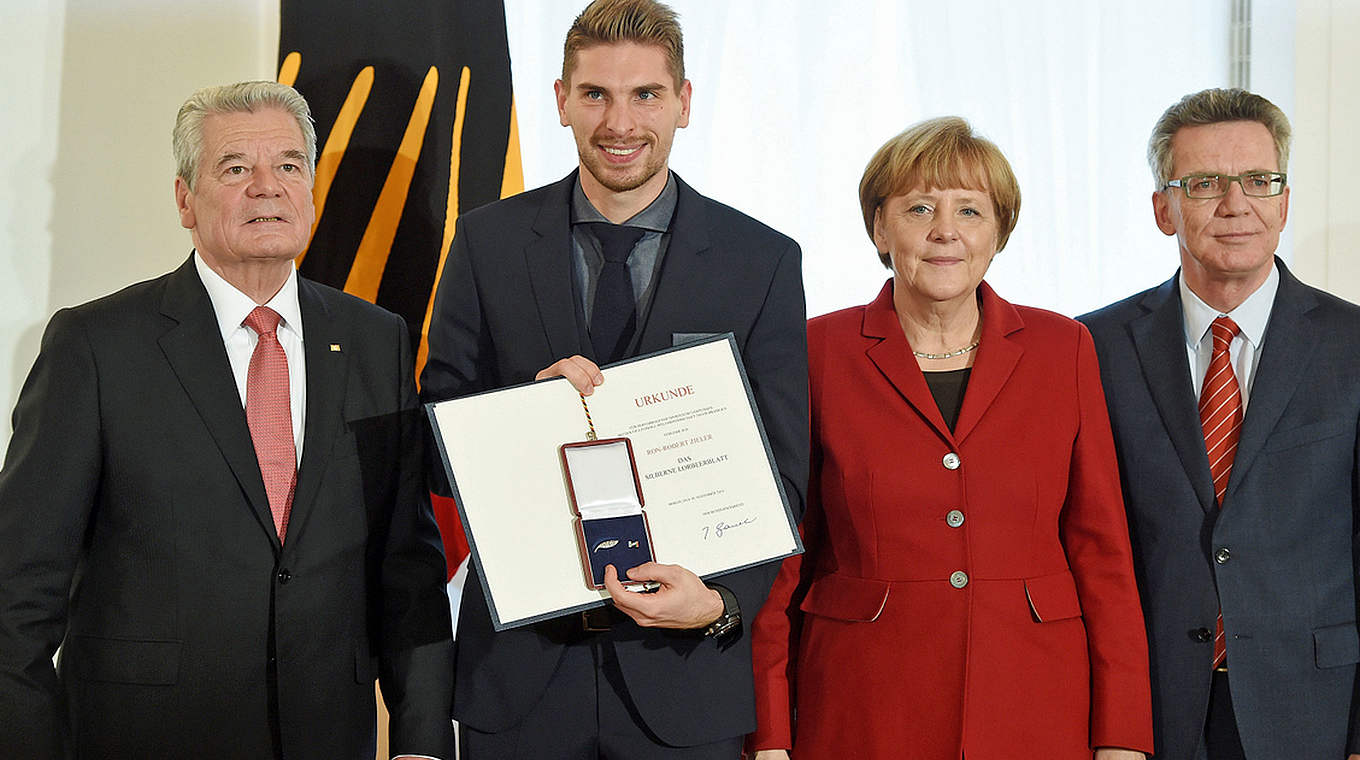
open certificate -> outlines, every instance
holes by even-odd
[[[573,494],[618,490],[608,484],[591,489],[592,470],[568,472],[560,447],[586,440],[593,429],[596,438],[629,440],[655,561],[683,566],[704,578],[801,553],[803,547],[733,338],[728,334],[603,368],[605,382],[583,399],[566,379],[558,378],[426,405],[497,631],[605,604],[609,593],[590,584],[591,553],[613,544],[598,530],[585,539]],[[617,474],[610,476],[626,484],[627,476]]]

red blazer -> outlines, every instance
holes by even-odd
[[[1091,336],[1080,323],[1046,311],[1010,305],[981,284],[982,338],[954,433],[945,424],[894,314],[891,279],[872,303],[813,319],[808,325],[812,419],[812,472],[804,531],[808,554],[787,560],[753,631],[759,729],[750,737],[750,748],[795,748],[794,758],[909,758],[923,760],[1013,756],[1089,760],[1095,746],[1152,750],[1147,648],[1108,418]]]

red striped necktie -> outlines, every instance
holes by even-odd
[[[246,416],[277,533],[282,542],[286,534],[290,509],[296,483],[296,453],[291,413],[288,365],[285,353],[277,338],[276,330],[282,318],[278,313],[264,306],[257,306],[241,324],[255,331],[259,338],[250,360],[247,375]]]
[[[1239,331],[1238,327],[1228,316],[1219,316],[1211,325],[1213,346],[1209,365],[1201,391],[1198,407],[1214,489],[1216,503],[1221,510],[1238,443],[1243,416],[1240,389],[1232,367],[1229,350],[1232,341]],[[1226,646],[1221,609],[1216,624],[1213,667],[1217,668],[1226,661]]]

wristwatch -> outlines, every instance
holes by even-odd
[[[719,594],[723,602],[723,610],[719,617],[707,626],[704,630],[704,637],[720,638],[729,635],[741,627],[741,615],[737,599],[731,591],[722,586],[716,584],[709,587]]]

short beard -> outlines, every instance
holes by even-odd
[[[609,165],[599,156],[593,152],[597,149],[593,144],[587,147],[591,152],[589,161],[583,155],[580,162],[596,181],[611,192],[618,193],[630,192],[644,185],[667,167],[664,160],[657,165],[646,163],[639,167],[636,174],[620,175],[609,171]],[[654,143],[648,143],[648,149],[654,153],[656,147]]]
[[[600,185],[615,193],[625,193],[636,189],[644,185],[659,173],[659,169],[637,178],[629,177],[622,178],[623,181],[617,181],[611,177],[601,177],[592,170],[592,175]],[[587,165],[589,171],[591,167]]]

